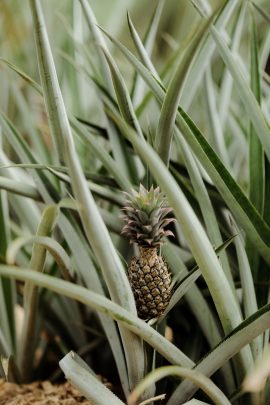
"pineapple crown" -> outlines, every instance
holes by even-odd
[[[125,205],[122,210],[124,211],[123,219],[126,223],[121,232],[130,239],[130,243],[137,243],[140,247],[157,248],[163,243],[162,239],[166,236],[173,235],[173,233],[169,230],[164,229],[167,225],[176,220],[173,218],[167,218],[167,215],[172,212],[172,208],[168,207],[164,194],[161,192],[159,187],[155,188],[152,186],[149,191],[140,184],[139,192],[131,189],[131,193],[124,193],[126,196],[126,200]]]

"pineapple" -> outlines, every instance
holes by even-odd
[[[171,296],[171,276],[167,265],[158,252],[164,236],[173,235],[171,231],[163,229],[171,222],[175,220],[166,216],[173,210],[166,206],[166,201],[163,194],[160,191],[159,187],[155,188],[152,186],[148,192],[141,184],[138,192],[132,190],[131,194],[125,193],[127,197],[125,207],[123,208],[124,214],[123,218],[126,223],[122,230],[122,234],[126,235],[129,239],[131,243],[137,244],[139,248],[139,257],[132,257],[128,270],[128,275],[133,292],[139,317],[143,319],[148,319],[161,316],[168,304]]]

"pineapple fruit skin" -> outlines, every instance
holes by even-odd
[[[125,223],[121,233],[130,239],[130,243],[136,244],[139,248],[139,256],[132,259],[128,269],[128,276],[134,296],[139,317],[146,320],[160,317],[164,312],[168,304],[171,297],[171,276],[167,265],[158,253],[158,250],[164,242],[164,238],[173,234],[171,230],[165,229],[171,223],[176,220],[168,217],[172,210],[167,204],[165,195],[161,192],[159,187],[154,188],[153,186],[148,190],[141,185],[138,192],[131,190],[131,193],[125,193],[126,196],[125,205],[122,210],[124,214],[122,217]]]
[[[167,265],[163,258],[157,254],[157,248],[144,248],[140,247],[140,255],[132,258],[128,270],[128,275],[133,292],[139,317],[145,320],[161,316],[165,310],[169,302],[171,295],[171,276]]]

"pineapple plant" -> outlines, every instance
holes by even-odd
[[[128,268],[128,275],[134,296],[139,317],[143,319],[148,319],[158,317],[162,315],[169,302],[171,295],[171,278],[169,269],[167,264],[159,253],[160,247],[164,241],[165,236],[174,235],[171,231],[165,229],[168,224],[174,221],[174,218],[168,218],[167,215],[173,210],[169,207],[167,207],[165,198],[159,187],[154,188],[153,186],[148,190],[141,185],[138,193],[133,189],[130,194],[126,193],[126,203],[123,209],[124,213],[123,218],[126,223],[121,232],[128,237],[131,243],[138,245],[139,249],[139,255],[132,258]]]
[[[270,88],[269,69],[269,1],[219,1],[197,0],[184,2],[170,1],[129,2],[128,26],[132,43],[139,57],[121,43],[129,43],[121,4],[83,0],[75,2],[57,1],[63,20],[62,28],[48,34],[45,26],[57,27],[59,12],[42,0],[29,0],[30,9],[18,7],[18,0],[3,1],[0,14],[3,18],[0,60],[1,76],[0,138],[1,142],[0,211],[1,240],[0,245],[0,375],[5,376],[5,362],[9,357],[8,374],[17,380],[28,375],[38,378],[52,371],[52,358],[57,371],[59,355],[71,349],[59,363],[67,377],[93,403],[131,404],[157,400],[163,391],[168,405],[206,400],[202,391],[195,393],[199,386],[209,397],[209,403],[220,404],[261,402],[269,403],[269,384],[257,384],[258,396],[245,393],[254,390],[254,382],[268,359],[270,306],[269,302],[270,246],[269,174],[270,170],[269,119]],[[140,317],[146,320],[168,315],[173,340],[163,337],[164,328],[141,322],[134,313],[133,295],[126,278],[123,263],[130,251],[119,237],[122,229],[118,214],[122,200],[118,190],[130,190],[141,176],[153,177],[173,206],[174,215],[181,226],[181,238],[174,243],[165,240],[172,217],[159,187],[139,188],[129,194],[125,206],[125,226],[123,232],[136,247],[137,256],[130,261],[129,276]],[[17,334],[14,311],[23,309],[27,340]],[[57,218],[53,221],[54,233],[42,213],[54,205]],[[162,253],[178,281],[172,291],[169,268],[161,256],[161,245],[166,241]],[[95,372],[109,380],[118,398],[95,376]],[[32,306],[30,285],[38,285],[38,299]],[[33,51],[32,33],[35,33],[39,73]],[[29,363],[28,373],[22,371],[21,352]],[[119,40],[99,29],[102,25],[117,33]],[[55,67],[50,45],[51,37],[53,50],[60,49]],[[80,352],[93,369],[89,370],[74,351]],[[18,279],[27,283],[25,289],[8,278]],[[111,27],[109,8],[113,11],[115,26]],[[156,380],[162,376],[168,378],[168,384]],[[188,271],[192,262],[200,269]],[[91,7],[92,2],[97,13],[97,22]],[[47,8],[44,19],[41,2]],[[146,27],[144,40],[139,37]],[[38,233],[45,226],[48,232]],[[183,380],[178,387],[178,376]]]

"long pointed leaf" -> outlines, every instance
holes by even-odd
[[[170,366],[166,366],[155,370],[151,373],[146,376],[143,380],[135,389],[132,393],[128,401],[128,405],[135,405],[136,401],[144,390],[150,385],[154,383],[167,376],[171,375],[182,378],[185,378],[191,381],[195,384],[217,405],[230,405],[229,401],[220,389],[208,378],[204,374],[200,373],[195,370],[186,369],[182,367]]]
[[[226,120],[228,116],[228,112],[230,104],[233,87],[233,79],[228,69],[226,68],[223,75],[220,88],[219,107],[219,115],[222,128],[226,124]],[[238,13],[238,17],[234,24],[233,31],[231,35],[231,42],[230,46],[233,53],[238,51],[240,44],[241,36],[244,24],[245,24],[245,19],[247,2],[243,2],[241,7]]]
[[[194,62],[183,88],[182,92],[182,96],[180,102],[184,109],[188,110],[195,95],[204,73],[215,50],[215,44],[210,35],[206,40],[201,48],[198,56]],[[235,10],[239,3],[237,0],[230,0],[224,2],[221,10],[215,22],[215,26],[219,29],[224,28],[230,17]]]
[[[180,108],[176,118],[177,125],[194,153],[218,189],[227,204],[245,231],[250,237],[253,243],[261,253],[266,261],[270,263],[270,229],[266,223],[259,214],[250,202],[240,187],[222,163],[211,147],[208,143],[203,135],[186,112]],[[106,34],[113,42],[130,62],[140,73],[149,86],[160,103],[162,103],[164,96],[164,91],[161,84],[157,82],[150,73],[134,56],[131,52],[118,41],[106,33]]]
[[[15,318],[14,314],[15,300],[15,287],[13,283],[4,279],[0,279],[0,299],[2,307],[2,310],[0,318],[0,324],[5,338],[8,343],[9,347],[10,354],[15,354],[16,349],[15,328]],[[9,208],[8,204],[7,195],[4,191],[0,191],[0,227],[1,231],[0,250],[0,255],[3,259],[5,257],[7,248],[9,243],[10,235],[9,226]]]
[[[196,58],[197,50],[209,27],[211,20],[205,22],[198,30],[192,42],[185,53],[183,59],[181,59],[169,84],[167,90],[162,106],[156,135],[156,143],[159,155],[168,167],[174,126],[179,103],[184,83],[193,59]]]
[[[33,358],[35,349],[36,335],[36,326],[38,315],[38,302],[39,296],[38,289],[31,283],[26,283],[24,290],[24,311],[25,313],[23,322],[22,333],[20,340],[20,344],[18,356],[19,367],[23,381],[27,382],[32,376],[31,374],[33,366]],[[58,214],[59,210],[57,206],[47,206],[44,211],[37,230],[37,236],[45,236],[50,235],[55,225],[56,218]],[[33,246],[30,264],[30,268],[37,272],[42,272],[45,264],[46,256],[46,249],[38,244],[34,244]]]
[[[265,186],[264,182],[265,178],[264,168],[265,164],[264,159],[264,154],[261,142],[254,130],[254,126],[251,124],[249,139],[249,173],[250,179],[249,183],[250,187],[249,192],[249,197],[251,201],[260,213],[263,214],[264,196],[264,190]],[[251,14],[251,29],[252,27],[251,36],[251,88],[259,104],[261,103],[261,91],[260,78],[257,43],[257,37],[254,16]]]
[[[34,22],[37,50],[44,95],[48,107],[49,119],[57,122],[58,134],[57,132],[58,141],[61,145],[61,156],[66,163],[69,170],[73,190],[76,198],[80,205],[80,215],[85,232],[100,265],[109,290],[113,300],[128,308],[131,312],[135,313],[136,309],[133,295],[125,272],[119,257],[114,247],[107,229],[100,215],[97,207],[90,191],[88,188],[75,148],[73,139],[56,73],[46,29],[40,4],[38,0],[31,0],[30,2]],[[130,382],[131,388],[142,377],[144,370],[144,356],[140,339],[125,330],[121,329],[129,373]]]
[[[238,260],[240,277],[243,294],[243,304],[245,316],[246,317],[250,316],[255,313],[258,309],[254,285],[251,271],[247,256],[240,235],[235,238],[236,251]],[[261,354],[262,350],[262,336],[253,341],[251,347],[253,348],[254,360]],[[235,230],[236,227],[234,225],[233,228]]]
[[[36,187],[32,186],[29,184],[23,183],[20,181],[18,181],[6,178],[7,177],[0,176],[0,189],[19,195],[38,201],[40,201],[40,195]]]
[[[59,225],[73,256],[75,263],[75,267],[88,289],[105,296],[105,292],[99,278],[98,273],[89,254],[89,247],[77,228],[74,224],[74,222],[69,221],[67,217],[62,214],[59,219]],[[106,335],[112,351],[115,360],[123,390],[126,396],[129,394],[129,384],[125,359],[123,349],[116,324],[112,319],[102,313],[98,313],[101,324],[104,329]]]
[[[6,258],[7,263],[10,264],[16,263],[16,257],[20,249],[24,246],[28,244],[32,244],[34,243],[42,246],[48,250],[54,258],[64,279],[71,281],[72,265],[69,257],[63,247],[56,241],[49,237],[45,236],[32,236],[28,237],[23,237],[15,239],[10,243],[7,251]]]
[[[97,405],[102,405],[105,403],[119,405],[124,405],[124,403],[110,390],[94,375],[81,365],[77,355],[73,352],[70,352],[61,360],[59,364],[65,375],[68,380],[89,400],[93,402]]]
[[[144,139],[142,131],[139,123],[136,116],[126,85],[122,76],[116,64],[110,54],[103,48],[102,49],[110,69],[118,102],[119,108],[123,117],[128,124],[134,127],[140,137]]]
[[[101,50],[100,46],[107,50],[107,47],[103,37],[99,30],[97,26],[97,21],[88,0],[80,0],[81,5],[87,22],[88,27],[92,37],[93,44],[94,44],[98,61],[99,67],[101,71],[101,76],[105,83],[104,83],[111,93],[113,90],[112,83],[110,79],[110,74],[104,55]]]
[[[209,236],[210,240],[214,246],[220,246],[222,243],[222,238],[212,203],[209,196],[196,162],[185,140],[177,130],[176,132],[176,146],[178,143],[181,148],[188,172],[201,210],[206,228]],[[223,269],[225,273],[233,291],[234,291],[234,286],[226,252],[221,252],[220,258]]]
[[[208,376],[210,376],[231,358],[238,353],[240,349],[257,337],[270,327],[270,304],[268,304],[247,319],[241,324],[230,334],[194,368]],[[189,399],[196,390],[195,386],[184,380],[179,386],[169,400],[168,405],[173,405],[175,400],[184,402]]]
[[[176,365],[180,365],[191,369],[195,365],[187,356],[145,322],[119,305],[100,295],[85,288],[57,278],[25,269],[8,266],[0,265],[0,275],[10,278],[13,278],[24,281],[29,281],[41,287],[46,288],[76,300],[109,316],[121,323],[128,329],[137,334],[152,346],[170,362]]]
[[[131,36],[137,49],[141,55],[146,52],[148,56],[148,60],[150,59],[154,48],[156,36],[158,31],[158,27],[163,9],[165,4],[166,0],[162,0],[158,2],[152,19],[146,33],[143,43],[144,46],[142,48],[140,38],[133,24],[128,13],[128,22]],[[135,72],[135,79],[132,97],[133,102],[136,107],[142,100],[144,92],[145,84],[143,80],[137,72]],[[141,49],[142,53],[140,53]]]
[[[127,127],[120,117],[116,116],[109,112],[119,127],[128,139],[133,143],[134,147],[143,160],[147,163],[150,170],[167,197],[171,207],[174,209],[174,212],[196,261],[207,283],[215,304],[225,331],[229,331],[241,322],[241,316],[238,305],[221,268],[216,255],[199,221],[183,193],[178,186],[175,180],[169,172],[164,164],[149,144],[141,141],[130,127]],[[225,291],[226,299],[221,296],[219,292],[221,290]]]
[[[113,94],[113,87],[107,63],[104,55],[101,49],[102,48],[109,53],[107,46],[102,34],[98,28],[96,18],[93,12],[88,0],[80,0],[90,33],[93,41],[95,53],[97,56],[98,69],[100,69],[101,73],[101,80],[109,94]],[[115,129],[108,120],[106,116],[104,117],[108,131],[112,147],[113,154],[115,159],[117,160],[118,164],[131,180],[136,180],[136,172],[134,172],[133,167],[130,163],[128,159],[126,158],[127,154],[125,148],[120,139]]]
[[[211,33],[216,43],[218,49],[220,53],[230,72],[234,79],[235,85],[242,100],[244,106],[249,117],[264,148],[266,155],[270,161],[270,129],[268,125],[261,109],[245,78],[239,67],[239,64],[236,60],[234,56],[226,44],[222,36],[214,26],[212,26]]]
[[[249,196],[250,200],[262,215],[264,211],[265,197],[265,164],[269,165],[269,161],[265,163],[265,158],[263,146],[251,121],[249,131]],[[261,88],[258,56],[257,37],[254,16],[251,9],[250,22],[251,26],[250,47],[250,82],[251,89],[259,105],[261,105]],[[246,247],[255,284],[265,279],[265,269],[260,266],[259,252],[255,252],[248,237]],[[266,303],[265,298],[268,294],[266,287],[257,287],[257,296],[260,297],[259,306],[261,302]]]

